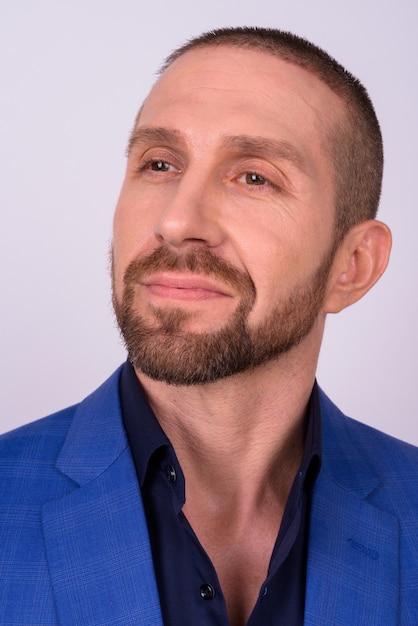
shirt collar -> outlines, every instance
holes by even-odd
[[[127,360],[122,370],[120,378],[120,393],[122,413],[124,424],[133,455],[140,486],[143,487],[150,461],[153,455],[161,448],[170,446],[170,442],[151,409],[147,401],[132,364]]]
[[[163,447],[171,448],[171,443],[151,410],[131,363],[127,361],[122,370],[120,380],[120,394],[123,420],[132,451],[140,485],[142,487],[146,478],[151,459],[156,452]],[[318,386],[315,380],[308,406],[306,432],[303,453],[299,473],[300,481],[308,490],[312,487],[319,472],[322,452],[322,421]]]
[[[300,471],[306,488],[311,488],[315,481],[320,469],[322,458],[322,422],[319,389],[317,382],[315,381],[311,394],[308,406],[305,439]]]

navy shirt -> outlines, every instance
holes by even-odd
[[[142,493],[147,520],[164,624],[168,626],[229,626],[225,602],[214,567],[181,510],[185,501],[185,479],[173,448],[149,406],[131,364],[127,362],[121,372],[120,391],[123,417]],[[320,467],[321,451],[321,420],[318,390],[315,382],[308,409],[305,441],[302,461],[290,492],[271,559],[267,577],[246,626],[303,626],[310,495]]]

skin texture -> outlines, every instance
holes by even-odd
[[[278,322],[284,324],[283,307],[295,293],[321,292],[313,304],[302,297],[297,308],[303,319],[314,310],[309,327],[291,348],[260,364],[203,384],[169,384],[136,367],[137,375],[156,415],[173,444],[186,477],[186,503],[183,510],[215,566],[226,601],[229,620],[233,626],[245,625],[263,582],[289,490],[302,455],[305,410],[313,384],[326,315],[341,310],[363,296],[383,273],[389,256],[390,236],[388,228],[374,219],[355,226],[335,251],[335,202],[332,171],[325,140],[327,125],[345,113],[341,101],[328,87],[305,70],[260,52],[224,47],[192,50],[175,61],[156,83],[144,104],[130,143],[126,176],[115,213],[113,251],[113,297],[119,322],[124,298],[131,317],[140,316],[149,332],[163,333],[173,342],[156,344],[155,353],[170,349],[175,364],[181,342],[186,345],[202,336],[207,339],[227,326],[242,307],[245,326],[255,336],[268,320],[275,320],[268,331],[274,333]],[[324,262],[326,269],[318,283],[314,283]],[[153,259],[144,272],[143,261]],[[202,350],[202,342],[195,342],[196,350]],[[295,320],[295,309],[286,321]]]
[[[251,329],[246,321],[256,298],[255,286],[248,274],[239,271],[216,256],[206,247],[194,246],[180,256],[165,245],[145,257],[132,262],[125,273],[125,287],[121,305],[115,298],[114,304],[118,322],[134,367],[153,379],[177,385],[189,385],[209,383],[258,366],[280,356],[298,344],[311,330],[322,304],[334,250],[327,254],[313,275],[307,277],[303,283],[295,285],[264,321]],[[230,319],[218,328],[199,332],[182,330],[195,313],[186,309],[182,303],[206,304],[210,299],[231,297],[225,289],[225,284],[238,295],[239,302]],[[148,293],[157,298],[178,300],[178,306],[162,307],[155,302],[150,307],[153,319],[149,321],[136,311],[135,303],[138,299],[138,291]]]

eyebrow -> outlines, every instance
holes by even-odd
[[[167,144],[165,143],[176,144],[181,143],[181,134],[177,131],[161,127],[137,127],[132,132],[129,139],[126,151],[128,156],[135,147],[148,143],[158,143]]]
[[[284,160],[289,162],[303,172],[307,171],[307,163],[301,152],[292,144],[286,141],[273,139],[259,136],[243,135],[229,135],[224,137],[222,145],[228,149],[236,151],[243,154],[254,156],[267,157],[280,160]],[[127,155],[129,155],[134,148],[142,144],[151,143],[172,144],[176,145],[184,143],[181,133],[179,131],[162,127],[138,127],[133,130],[130,137],[127,148]]]
[[[269,157],[275,159],[288,161],[302,171],[306,171],[307,167],[306,160],[298,149],[292,144],[286,141],[257,136],[238,135],[236,136],[227,136],[224,141],[226,146],[231,149],[235,149],[241,153],[264,157]]]

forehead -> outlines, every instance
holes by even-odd
[[[175,112],[179,107],[182,111],[187,104],[191,118],[213,113],[212,118],[222,112],[223,117],[217,119],[217,128],[224,122],[229,124],[229,131],[233,131],[234,119],[241,124],[248,117],[248,122],[256,125],[256,121],[292,127],[296,124],[301,132],[309,135],[316,131],[323,135],[333,119],[340,115],[343,107],[340,98],[314,74],[301,67],[262,51],[221,45],[205,47],[186,52],[173,63],[157,81],[145,101],[138,120],[140,124],[150,124],[155,116],[164,119],[175,118]]]

